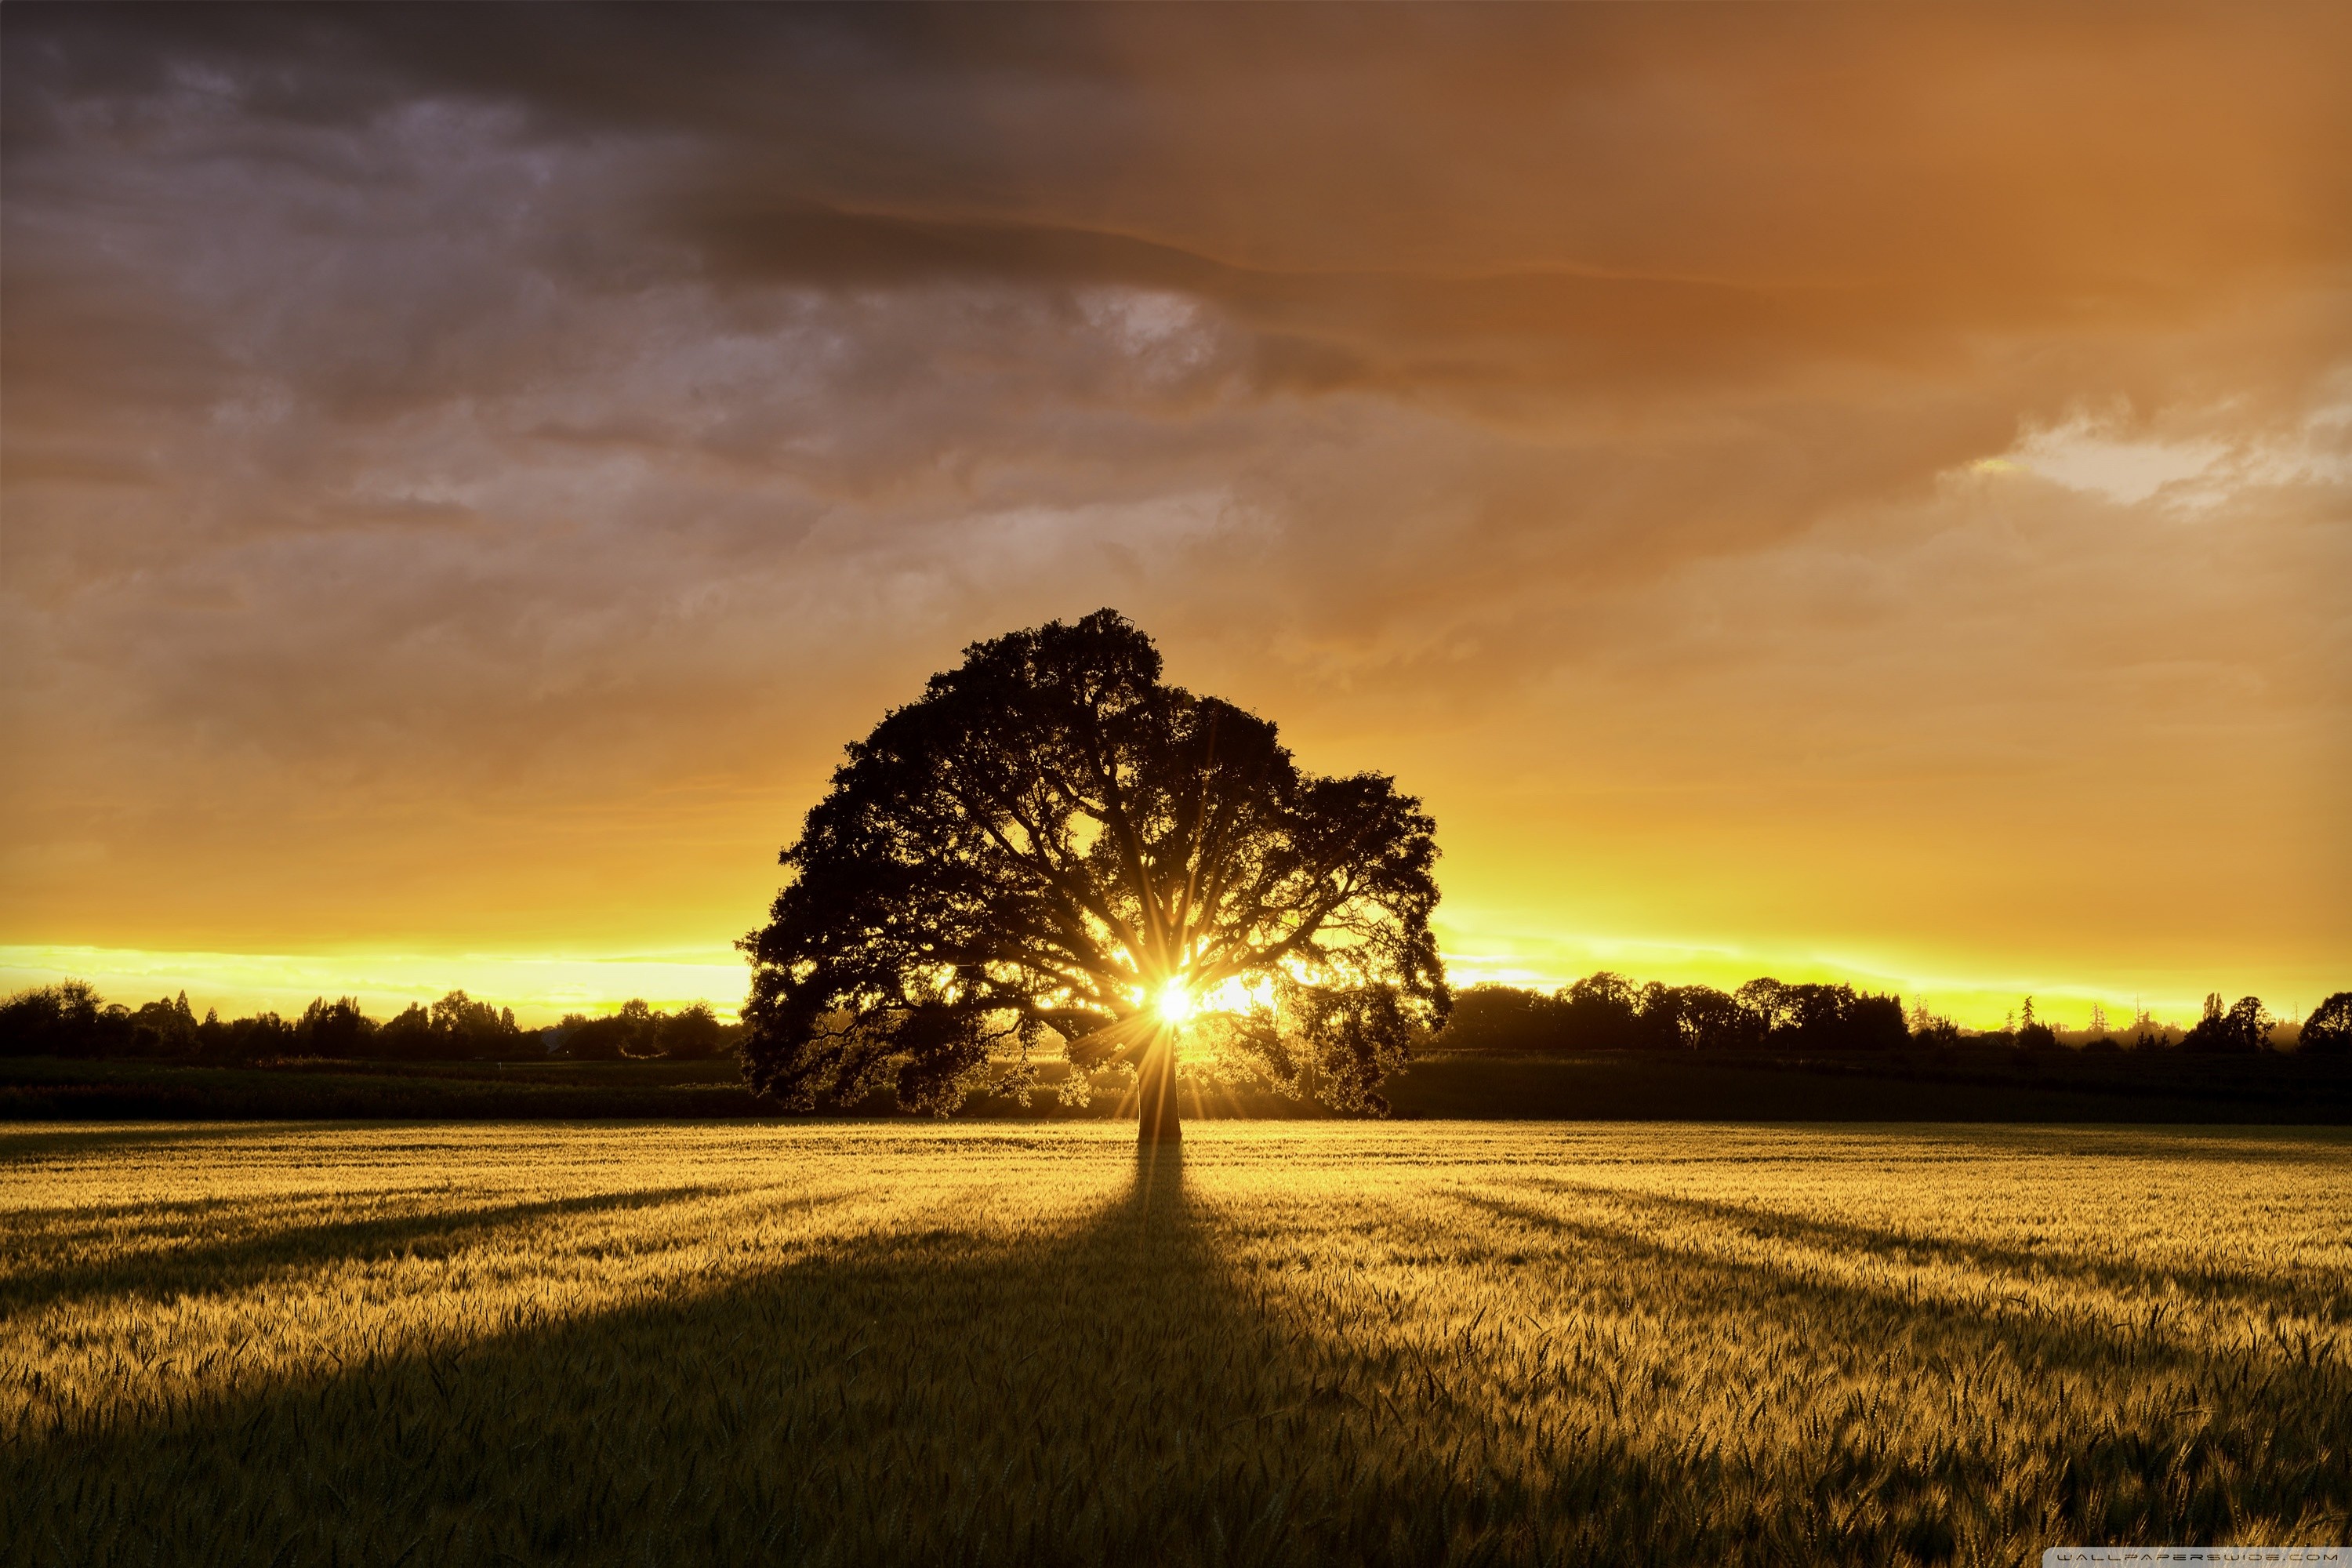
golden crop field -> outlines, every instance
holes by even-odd
[[[1209,1122],[1146,1173],[1120,1127],[957,1124],[127,1128],[0,1131],[0,1552],[12,1563],[2022,1563],[2063,1542],[2345,1542],[2352,1527],[2352,1141],[2337,1132]]]

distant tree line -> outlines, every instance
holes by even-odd
[[[2141,1016],[2118,1037],[2095,1007],[2092,1027],[2065,1037],[2036,1015],[2031,996],[2003,1029],[1969,1032],[1916,1005],[1907,1015],[1896,996],[1862,993],[1846,984],[1791,984],[1761,977],[1727,993],[1703,985],[1640,985],[1606,970],[1550,993],[1488,984],[1457,993],[1449,1024],[1429,1043],[1436,1048],[1505,1052],[1739,1051],[1871,1052],[1917,1045],[2007,1047],[2027,1051],[2153,1049],[2248,1055],[2276,1049],[2279,1021],[2251,995],[2225,1006],[2220,993],[2208,995],[2200,1020],[2184,1031]],[[20,992],[0,1003],[0,1057],[142,1058],[234,1064],[285,1057],[421,1061],[535,1057],[589,1061],[708,1058],[737,1050],[743,1026],[725,1024],[701,1001],[667,1014],[635,998],[609,1016],[566,1015],[556,1026],[522,1030],[511,1012],[454,991],[427,1006],[413,1004],[389,1019],[372,1018],[352,997],[318,998],[292,1020],[269,1011],[223,1021],[213,1010],[197,1019],[184,993],[131,1008],[106,1003],[89,984],[72,979]],[[2352,1054],[2352,991],[2331,994],[2300,1025],[2297,1051]]]
[[[726,1025],[701,1001],[667,1014],[633,998],[610,1017],[568,1015],[551,1029],[523,1030],[511,1013],[454,990],[428,1006],[413,1004],[389,1019],[373,1019],[353,997],[317,998],[295,1019],[268,1011],[225,1021],[210,1009],[198,1020],[184,993],[131,1008],[107,1003],[89,983],[68,980],[20,992],[0,1003],[0,1057],[143,1058],[204,1062],[247,1062],[286,1057],[426,1061],[534,1057],[590,1060],[709,1058],[736,1048],[741,1026]]]
[[[1604,970],[1549,994],[1502,984],[1476,984],[1456,994],[1450,1021],[1431,1044],[1441,1049],[1532,1052],[1796,1050],[1811,1052],[1868,1052],[1915,1045],[2000,1047],[2053,1051],[2070,1043],[2036,1014],[2030,995],[2004,1028],[1969,1033],[1916,1005],[1907,1015],[1897,996],[1864,993],[1845,984],[1790,984],[1764,976],[1728,993],[1704,985],[1636,984]],[[2281,1022],[2251,995],[2225,1007],[2219,993],[2209,995],[2200,1022],[2182,1032],[2141,1015],[2119,1039],[2100,1008],[2073,1044],[2092,1050],[2171,1048],[2199,1053],[2251,1054],[2278,1048],[2273,1037]],[[2352,992],[2338,992],[2323,1002],[2301,1026],[2295,1049],[2352,1053]]]

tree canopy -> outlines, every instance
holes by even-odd
[[[1616,972],[1600,971],[1549,995],[1503,984],[1475,984],[1460,994],[1438,1048],[1475,1050],[1717,1050],[1769,1047],[1837,1051],[1874,1050],[1900,1047],[1912,1037],[1896,998],[1862,994],[1844,984],[1786,984],[1769,976],[1751,980],[1732,994],[1701,984],[1669,986],[1654,981],[1640,987]]]
[[[2196,1051],[2252,1053],[2268,1049],[2269,1037],[2275,1023],[2256,996],[2242,997],[2235,1005],[2224,1009],[2219,992],[2208,994],[2201,1020],[2189,1030],[2181,1042],[2183,1049]]]
[[[972,644],[962,660],[856,744],[781,860],[791,873],[764,925],[742,942],[753,963],[744,1066],[753,1086],[803,1110],[892,1084],[903,1107],[944,1113],[990,1079],[992,1056],[1025,1063],[1050,1031],[1080,1073],[1118,1060],[1171,1072],[1179,1018],[1185,1049],[1201,1048],[1339,1108],[1382,1110],[1375,1086],[1404,1059],[1414,1033],[1441,1023],[1451,1001],[1429,921],[1436,900],[1434,822],[1386,775],[1318,776],[1299,769],[1267,720],[1164,682],[1152,640],[1113,611]]]
[[[2301,1033],[2301,1046],[2303,1049],[2336,1054],[2352,1052],[2352,992],[2339,992],[2331,994],[2314,1010],[2304,1025]]]

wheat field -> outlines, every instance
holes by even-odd
[[[8,1563],[2025,1563],[2056,1542],[2343,1542],[2352,1531],[2352,1141],[2338,1132],[1207,1122],[1147,1169],[1115,1125],[873,1124],[122,1128],[0,1131],[0,1552]]]

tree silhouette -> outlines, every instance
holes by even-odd
[[[659,1028],[660,1047],[666,1056],[681,1059],[699,1059],[718,1055],[725,1040],[724,1027],[707,1003],[698,1001],[666,1017]]]
[[[2336,1054],[2352,1052],[2352,992],[2339,992],[2331,994],[2316,1007],[2303,1025],[2298,1042],[2298,1050]]]
[[[1436,901],[1434,823],[1383,774],[1319,777],[1298,770],[1272,724],[1227,703],[1165,684],[1152,641],[1114,611],[973,644],[959,668],[932,677],[922,698],[888,714],[849,755],[781,861],[792,873],[764,925],[741,942],[754,963],[744,1058],[750,1082],[795,1110],[854,1099],[888,1081],[905,1108],[944,1113],[989,1079],[992,1049],[1028,1058],[1050,1029],[1079,1073],[1118,1060],[1139,1068],[1142,1139],[1177,1137],[1174,1073],[1179,1036],[1244,1062],[1285,1089],[1343,1108],[1385,1109],[1374,1090],[1419,1031],[1441,1022],[1451,1001],[1428,921]],[[999,1086],[1026,1088],[1022,1070]]]
[[[1624,977],[1611,971],[1601,971],[1572,983],[1559,995],[1565,1006],[1567,1030],[1587,1048],[1624,1049],[1638,1043],[1638,1011],[1642,994]]]
[[[378,1026],[364,1014],[355,997],[344,996],[332,1003],[315,997],[296,1026],[302,1047],[310,1054],[329,1058],[353,1057],[362,1054]]]
[[[2219,993],[2209,994],[2200,1023],[2189,1029],[2181,1041],[2181,1048],[2194,1052],[2252,1053],[2267,1049],[2273,1021],[2256,996],[2242,997],[2233,1006],[2223,1008]]]

